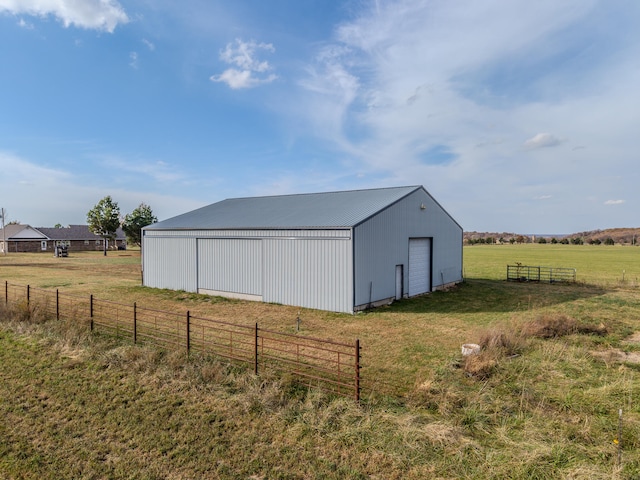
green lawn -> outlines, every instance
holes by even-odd
[[[580,245],[580,246],[556,244],[524,244],[522,245],[477,245],[464,247],[464,276],[469,279],[506,279],[506,265],[520,263],[524,265],[575,268],[578,282],[607,286],[627,285],[640,286],[640,248],[628,246]]]

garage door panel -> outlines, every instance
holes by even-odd
[[[255,295],[262,295],[262,245],[260,239],[198,239],[198,288],[207,290]]]
[[[414,238],[409,240],[409,296],[414,296],[431,291],[431,238]]]

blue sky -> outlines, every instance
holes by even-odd
[[[0,0],[0,205],[7,210],[7,219],[38,226],[85,223],[87,211],[106,195],[114,197],[124,215],[145,201],[161,220],[230,197],[328,191],[422,184],[466,230],[531,233],[569,233],[600,228],[640,226],[640,209],[640,1],[578,0],[389,1],[271,0],[267,1],[163,0]]]

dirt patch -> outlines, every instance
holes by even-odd
[[[625,363],[640,364],[640,352],[626,352],[620,349],[611,348],[611,349],[603,351],[595,351],[589,352],[592,356],[601,360],[608,364],[613,363]],[[629,345],[640,345],[640,330],[631,335],[621,342],[622,344]]]
[[[640,331],[638,331],[633,334],[625,339],[622,343],[629,344],[640,344]]]
[[[589,352],[592,356],[601,360],[608,364],[615,363],[627,363],[640,364],[640,353],[636,352],[625,352],[619,349],[610,349],[605,351],[595,351]]]

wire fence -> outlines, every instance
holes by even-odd
[[[58,288],[54,291],[4,282],[4,299],[6,305],[23,303],[30,310],[37,307],[50,318],[87,323],[92,331],[97,330],[119,337],[130,338],[134,344],[149,344],[163,348],[212,354],[232,362],[248,365],[256,375],[267,368],[290,374],[306,385],[322,389],[331,393],[354,398],[359,403],[361,392],[361,347],[358,339],[352,344],[291,334],[260,328],[257,324],[250,326],[195,316],[188,311],[183,314],[179,313],[140,307],[136,303],[129,305],[98,299],[91,295],[87,297],[59,293]]]

